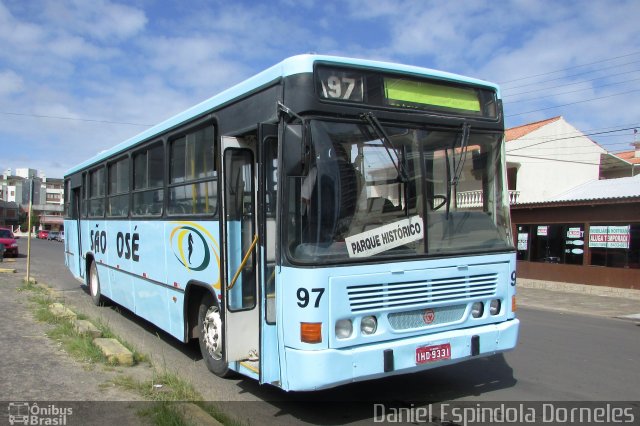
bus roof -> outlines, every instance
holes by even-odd
[[[393,71],[420,76],[428,76],[447,81],[460,82],[483,86],[494,89],[500,98],[500,93],[498,85],[492,83],[451,73],[420,67],[387,62],[323,55],[305,54],[290,57],[275,65],[208,99],[156,125],[121,143],[99,153],[93,157],[69,169],[64,175],[67,176],[91,166],[132,147],[180,125],[192,119],[203,115],[254,90],[264,86],[280,78],[297,74],[313,72],[313,67],[315,62],[333,63],[339,65],[351,65],[388,71]]]

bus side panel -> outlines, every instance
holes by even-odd
[[[160,221],[148,221],[146,222],[131,222],[131,270],[136,277],[133,284],[135,301],[135,313],[153,323],[158,327],[167,331],[171,328],[168,314],[169,298],[166,285],[167,281],[166,273],[162,263],[164,256],[164,246],[161,241],[164,230],[164,224]]]
[[[184,339],[184,304],[185,296],[184,291],[190,282],[196,282],[202,285],[210,286],[217,295],[220,291],[220,252],[219,221],[177,221],[164,222],[163,239],[155,239],[156,246],[164,251],[161,254],[166,270],[166,282],[168,286],[169,305],[170,333],[180,339]]]
[[[179,340],[184,341],[185,336],[184,315],[184,301],[185,295],[183,291],[167,289],[168,296],[170,297],[169,308],[169,314],[170,328],[168,332]]]
[[[127,236],[130,228],[129,221],[109,221],[107,225],[107,233],[109,240],[110,247],[108,249],[109,281],[111,286],[111,296],[112,300],[130,310],[135,311],[135,304],[132,279],[131,275],[121,271],[130,271],[132,262],[131,258],[130,241],[127,241]]]
[[[107,233],[107,228],[104,220],[87,220],[82,222],[82,247],[85,259],[88,255],[92,255],[96,264],[100,283],[100,288],[101,294],[113,300],[113,295],[109,278],[107,265],[109,264],[108,259],[109,239]]]

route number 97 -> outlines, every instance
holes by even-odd
[[[363,96],[362,77],[358,74],[352,73],[322,70],[319,74],[321,86],[321,96],[326,99],[344,100],[362,102]]]
[[[311,293],[305,288],[298,288],[297,291],[298,306],[302,308],[306,308],[312,300],[315,308],[319,307],[322,296],[325,290],[324,288],[315,288],[311,289]]]

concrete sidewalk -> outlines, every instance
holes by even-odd
[[[519,278],[517,282],[517,304],[522,307],[527,307],[572,313],[627,319],[640,321],[640,290],[624,289],[537,280]]]
[[[0,277],[0,333],[3,342],[0,348],[0,424],[5,424],[13,404],[46,407],[54,406],[77,414],[64,417],[64,424],[92,424],[101,425],[150,423],[147,419],[140,417],[137,413],[143,407],[141,402],[136,405],[131,401],[141,401],[142,397],[117,387],[110,382],[123,370],[119,367],[87,364],[74,360],[61,348],[60,344],[46,336],[52,327],[47,324],[36,321],[29,299],[33,296],[30,292],[17,290],[22,284],[20,275],[3,273]],[[47,424],[51,416],[45,415],[39,418]],[[91,403],[97,401],[102,404]]]

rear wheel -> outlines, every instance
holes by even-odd
[[[200,304],[198,314],[198,325],[200,333],[199,345],[204,360],[209,370],[220,377],[229,377],[233,372],[228,368],[228,364],[224,361],[222,332],[223,334],[223,325],[221,313],[218,305],[211,294],[206,294],[203,298]]]
[[[93,302],[97,307],[103,304],[104,300],[101,294],[98,272],[97,271],[97,267],[94,261],[91,261],[89,269],[88,277],[89,291],[92,298]]]

